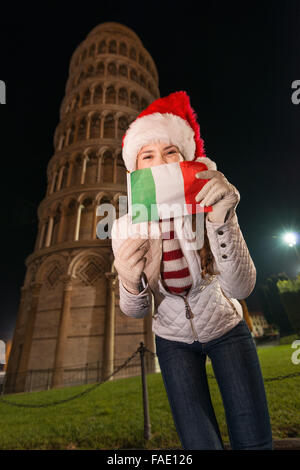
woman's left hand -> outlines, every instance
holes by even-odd
[[[212,222],[225,222],[226,216],[229,210],[232,214],[240,200],[240,193],[226,178],[223,173],[215,170],[207,170],[196,173],[195,177],[199,179],[211,179],[203,187],[199,193],[195,197],[196,202],[201,201],[201,206],[212,206],[212,212],[208,212],[208,220]]]

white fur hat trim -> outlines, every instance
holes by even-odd
[[[194,138],[194,131],[185,120],[178,116],[170,113],[166,113],[162,114],[157,112],[152,114],[141,117],[132,122],[127,131],[123,143],[123,157],[127,170],[131,172],[136,170],[136,160],[138,153],[143,146],[153,143],[164,142],[170,145],[172,144],[178,147],[185,160],[189,161],[194,160],[196,146]]]

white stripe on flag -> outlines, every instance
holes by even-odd
[[[151,168],[156,188],[156,199],[159,217],[163,219],[170,217],[177,217],[183,214],[183,210],[185,202],[184,185],[183,177],[179,162],[156,166]],[[179,207],[173,208],[171,214],[170,211],[171,207],[176,205],[179,204]]]

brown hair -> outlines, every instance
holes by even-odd
[[[206,222],[207,212],[204,217],[205,217],[204,226],[204,242],[202,248],[197,250],[198,253],[200,257],[202,269],[201,274],[203,280],[206,274],[213,275],[220,274],[219,271],[214,272],[213,262],[214,264],[214,257],[210,247],[209,240],[207,234],[206,225],[205,220]],[[196,230],[196,217],[194,213],[192,216],[192,228],[195,233]]]

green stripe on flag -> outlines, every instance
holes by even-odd
[[[149,220],[159,220],[159,218],[156,203],[156,191],[155,184],[152,173],[151,168],[147,168],[135,171],[130,174],[131,188],[132,217],[132,222],[135,223],[145,222]],[[141,204],[145,206],[145,210],[139,210],[138,207],[134,208],[134,204]],[[151,212],[151,205],[152,207],[152,215]]]

